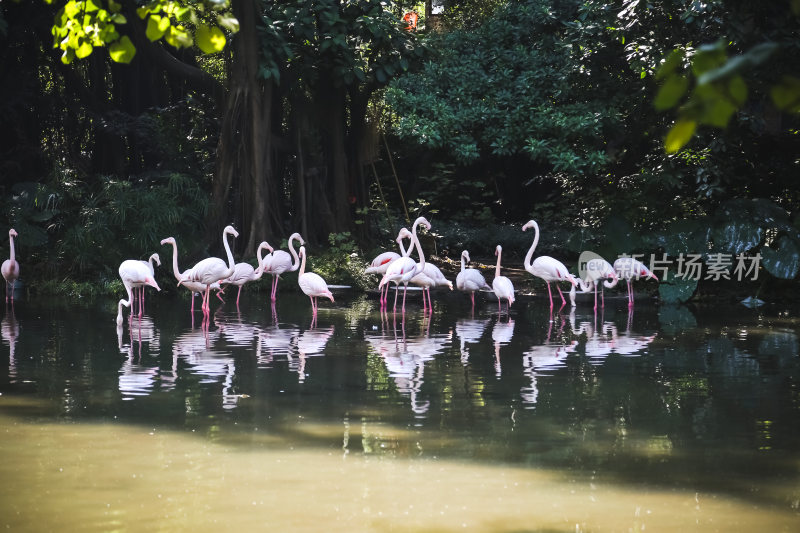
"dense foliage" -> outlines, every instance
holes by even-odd
[[[585,248],[612,258],[620,253],[669,254],[761,254],[765,270],[777,278],[795,279],[800,261],[797,174],[800,4],[796,0],[760,5],[745,1],[631,0],[581,2],[576,0],[446,1],[435,32],[411,33],[400,20],[407,9],[430,13],[419,3],[360,0],[185,2],[156,1],[136,6],[106,0],[51,2],[29,1],[0,5],[0,111],[5,119],[0,160],[5,222],[20,231],[19,249],[35,267],[25,271],[33,277],[113,277],[120,258],[149,256],[164,236],[175,235],[188,261],[218,249],[220,227],[233,222],[242,234],[236,243],[237,255],[251,254],[262,239],[276,244],[293,230],[349,259],[318,264],[359,285],[353,255],[390,245],[399,225],[421,213],[431,218],[438,238],[434,252],[455,257],[467,246],[474,257],[489,256],[495,243],[502,242],[512,258],[531,243],[518,225],[534,217],[543,229],[540,251],[572,263]],[[686,299],[695,291],[696,283],[664,284],[663,298]]]

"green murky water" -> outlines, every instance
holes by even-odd
[[[117,330],[112,300],[76,305],[21,300],[4,313],[0,330],[0,526],[21,530],[372,531],[754,531],[796,531],[800,526],[800,319],[797,309],[678,309],[641,304],[629,314],[624,299],[608,299],[605,312],[595,315],[587,304],[551,316],[542,300],[516,302],[509,315],[498,316],[495,302],[483,301],[472,314],[467,297],[457,294],[438,295],[434,315],[426,319],[414,299],[405,318],[378,312],[377,301],[340,294],[335,304],[324,302],[313,328],[308,300],[294,294],[281,294],[274,310],[261,294],[245,293],[237,311],[233,297],[222,307],[216,301],[208,328],[202,328],[200,313],[190,316],[188,301],[157,294],[148,298],[146,313]]]

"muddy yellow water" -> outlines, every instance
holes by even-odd
[[[343,450],[286,448],[273,439],[253,436],[249,446],[219,443],[191,434],[119,424],[32,424],[4,416],[0,420],[0,527],[26,531],[498,531],[796,531],[800,523],[791,508],[768,508],[720,494],[658,488],[644,484],[626,486],[572,478],[562,471],[514,466],[490,466],[450,460],[386,458],[349,454]]]

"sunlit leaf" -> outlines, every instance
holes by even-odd
[[[112,60],[121,63],[130,63],[136,53],[135,47],[128,36],[123,36],[120,40],[109,46],[109,53]]]
[[[721,128],[726,127],[730,119],[737,109],[724,95],[720,94],[717,98],[713,99],[701,117],[701,122],[707,124]]]
[[[82,59],[90,55],[93,50],[93,46],[85,39],[75,51],[76,58]]]
[[[162,17],[158,15],[151,15],[148,20],[147,24],[146,33],[147,38],[151,41],[155,41],[161,38],[169,27],[170,25],[170,21],[168,17]]]
[[[665,149],[667,153],[674,153],[681,149],[692,137],[696,128],[696,122],[693,120],[683,119],[676,122],[667,135],[665,142]]]
[[[191,35],[187,32],[183,26],[178,26],[172,25],[165,34],[165,39],[167,43],[176,48],[188,47],[192,45],[193,41]]]
[[[674,74],[667,77],[665,81],[659,90],[654,101],[655,110],[662,111],[668,109],[676,105],[685,93],[689,83],[688,79],[680,75]]]
[[[712,231],[712,235],[716,249],[723,250],[729,253],[736,254],[745,252],[757,246],[761,241],[763,234],[762,228],[750,222],[738,220],[732,220],[723,225],[716,226]]]
[[[224,49],[226,43],[226,39],[222,31],[218,27],[198,26],[196,34],[196,39],[197,45],[204,53],[208,54],[220,52]]]
[[[234,33],[239,32],[239,23],[238,19],[231,14],[227,13],[222,14],[218,15],[217,20],[220,26]]]

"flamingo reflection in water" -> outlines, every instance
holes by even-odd
[[[274,323],[271,327],[262,328],[258,336],[258,342],[256,354],[256,359],[258,368],[271,368],[274,361],[279,359],[288,361],[291,357],[291,351],[296,343],[296,339],[300,333],[299,327],[292,325],[279,325],[276,314],[273,311]]]
[[[461,318],[456,322],[455,331],[456,335],[460,340],[460,351],[462,364],[466,365],[469,357],[469,352],[467,344],[477,344],[484,333],[491,319],[473,319],[475,318],[465,319]]]
[[[306,358],[310,356],[320,355],[324,355],[324,349],[330,339],[334,333],[334,326],[332,325],[327,329],[309,329],[302,332],[295,339],[295,347],[297,355],[296,359],[292,357],[291,349],[287,354],[290,370],[298,372],[298,379],[302,384],[307,376],[305,372]]]
[[[501,373],[500,347],[508,344],[511,342],[514,332],[514,320],[509,318],[504,322],[500,320],[500,315],[495,323],[492,333],[492,337],[495,349],[495,366],[496,376],[499,380]]]
[[[205,327],[198,330],[190,330],[178,336],[173,344],[173,362],[177,365],[177,359],[183,357],[189,372],[200,377],[200,384],[215,384],[222,381],[222,408],[227,409],[232,409],[236,407],[240,398],[248,396],[244,394],[238,394],[234,392],[233,380],[236,370],[235,362],[231,354],[220,347],[222,336],[222,329],[211,330]]]
[[[123,333],[124,329],[122,325],[117,326],[118,348],[121,353],[125,354],[126,358],[119,371],[118,387],[123,400],[130,400],[140,396],[146,396],[152,393],[159,379],[159,366],[147,366],[141,363],[142,355],[142,340],[151,341],[155,338],[157,346],[158,335],[150,319],[149,323],[140,329],[140,334],[135,336],[133,328],[129,329],[129,336],[127,344],[123,342]]]
[[[0,324],[0,331],[2,334],[3,343],[9,347],[9,361],[8,376],[10,381],[14,382],[16,375],[15,351],[20,329],[19,324],[15,316],[12,304],[11,310],[6,313]]]
[[[557,370],[566,367],[566,360],[570,347],[577,345],[577,340],[563,341],[562,334],[566,320],[562,316],[556,342],[551,341],[553,321],[549,321],[548,330],[543,344],[530,347],[522,356],[523,373],[530,381],[530,385],[522,387],[520,392],[523,403],[533,406],[537,403],[539,394],[538,379],[544,376],[550,375]],[[574,307],[571,313],[574,314]]]

